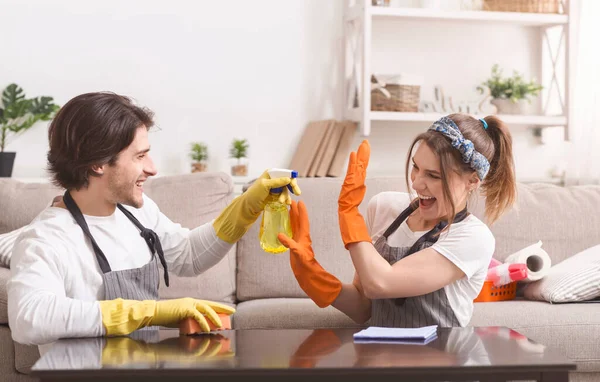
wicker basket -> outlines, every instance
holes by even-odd
[[[420,86],[416,85],[386,84],[385,89],[390,93],[391,97],[389,98],[380,90],[375,89],[371,91],[371,111],[385,111],[408,112],[417,112],[420,99]],[[372,82],[375,82],[374,78],[372,76]]]
[[[484,0],[483,5],[483,10],[487,11],[508,12],[542,13],[561,13],[561,9],[560,0]]]

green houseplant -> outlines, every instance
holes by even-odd
[[[0,177],[11,177],[12,173],[16,152],[5,152],[5,149],[11,139],[21,134],[33,126],[39,121],[47,121],[53,118],[60,106],[54,104],[52,97],[44,96],[28,99],[25,95],[23,89],[14,83],[9,85],[3,90],[0,108]]]
[[[236,161],[232,164],[231,171],[233,176],[247,176],[248,171],[247,160],[249,145],[246,139],[234,139],[231,144],[230,151],[230,158],[234,158]]]
[[[490,102],[496,106],[498,113],[509,114],[521,114],[525,112],[531,102],[531,97],[538,96],[543,87],[533,80],[527,82],[522,75],[515,70],[512,77],[504,77],[502,71],[496,63],[492,68],[492,76],[476,88],[483,94],[488,89],[489,95],[493,98]]]
[[[201,142],[194,142],[191,144],[190,157],[193,161],[192,166],[192,173],[198,172],[202,172],[206,171],[207,166],[208,154],[208,148],[206,144]]]

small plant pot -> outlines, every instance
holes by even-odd
[[[16,152],[0,152],[0,177],[11,177],[12,175],[13,168],[14,162],[16,156]]]
[[[510,99],[496,98],[490,101],[490,103],[497,107],[497,114],[510,114],[525,115],[531,113],[531,104],[527,100],[523,99],[513,103]]]
[[[231,170],[232,175],[235,176],[247,176],[248,174],[248,168],[247,164],[238,164],[236,165],[232,165]]]
[[[192,173],[201,172],[206,172],[207,168],[207,166],[205,163],[197,162],[196,163],[192,163]]]

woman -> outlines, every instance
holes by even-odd
[[[310,243],[308,219],[303,203],[293,204],[291,212],[294,225],[294,239],[280,235],[279,240],[290,249],[292,269],[302,289],[321,307],[332,305],[358,323],[369,321],[372,326],[417,327],[436,324],[443,327],[466,326],[472,317],[473,301],[481,290],[495,246],[495,240],[488,226],[466,210],[469,196],[480,187],[486,197],[486,218],[491,225],[514,203],[516,195],[511,136],[507,128],[498,118],[491,116],[479,120],[465,114],[452,114],[437,121],[425,132],[416,137],[410,147],[406,165],[407,185],[410,165],[410,179],[417,198],[401,192],[385,192],[377,195],[369,202],[366,223],[358,209],[366,192],[365,180],[370,151],[368,142],[364,141],[356,152],[351,153],[347,174],[340,193],[338,210],[340,230],[345,247],[350,253],[356,272],[352,284],[343,284],[334,276],[326,272],[315,259]]]

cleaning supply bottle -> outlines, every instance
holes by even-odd
[[[287,248],[279,241],[277,237],[279,233],[283,233],[289,237],[293,236],[289,214],[288,205],[275,199],[267,203],[264,209],[259,233],[260,245],[265,252],[273,254],[278,254],[287,251]],[[292,170],[275,168],[268,171],[269,176],[272,178],[284,177],[297,178],[298,172]],[[270,189],[271,194],[278,195],[283,192],[283,187]],[[293,193],[292,187],[288,184],[287,189]]]

